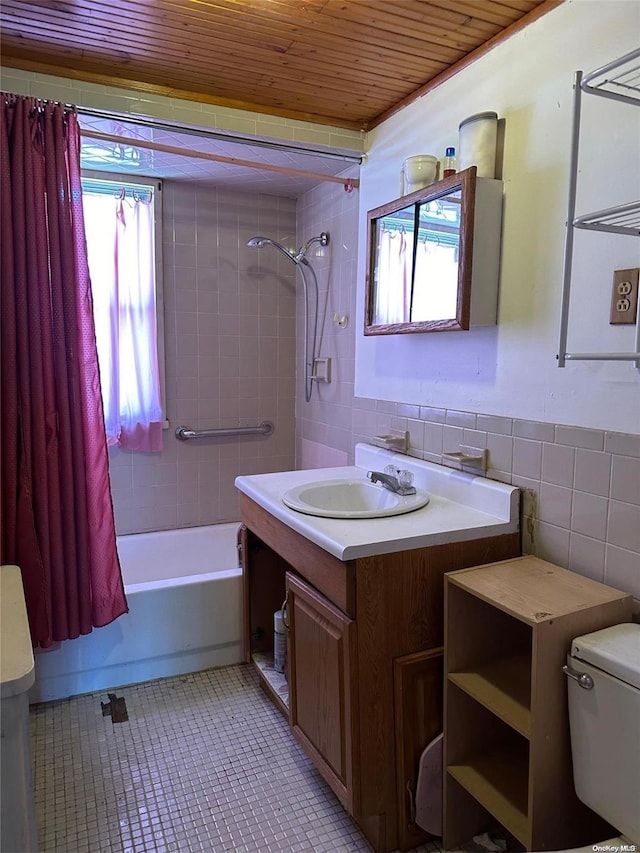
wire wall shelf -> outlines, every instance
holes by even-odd
[[[640,50],[635,50],[599,69],[584,76],[581,83],[581,87],[584,92],[622,101],[631,104],[640,105]]]
[[[640,107],[640,49],[637,49],[586,75],[578,70],[575,75],[568,205],[566,228],[559,341],[557,360],[559,367],[565,367],[568,360],[607,361],[634,361],[636,368],[640,369],[640,311],[638,311],[635,324],[635,349],[629,352],[567,352],[570,296],[574,248],[574,231],[580,229],[640,237],[640,199],[610,208],[576,216],[576,196],[578,175],[582,93],[593,95]]]
[[[573,223],[574,227],[579,228],[627,235],[640,236],[640,200],[627,205],[612,208],[583,215],[575,218]]]

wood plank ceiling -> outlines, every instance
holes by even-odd
[[[560,4],[561,0],[2,0],[0,43],[3,65],[181,98],[356,129],[369,129],[407,102],[456,71],[503,38]]]

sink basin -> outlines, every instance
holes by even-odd
[[[429,495],[426,491],[418,489],[415,495],[398,495],[383,487],[363,478],[352,480],[330,480],[307,483],[288,490],[282,497],[283,502],[290,508],[306,514],[323,517],[352,519],[386,517],[410,512],[425,506],[429,501]]]

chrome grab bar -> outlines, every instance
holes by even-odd
[[[273,433],[274,429],[274,424],[270,421],[263,421],[257,426],[225,428],[221,428],[202,430],[191,430],[184,426],[180,426],[176,428],[175,433],[176,438],[180,440],[185,441],[192,439],[253,434],[259,434],[267,436]]]

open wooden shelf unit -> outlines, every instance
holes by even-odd
[[[631,596],[539,559],[528,556],[446,574],[445,589],[445,642],[444,849],[458,848],[474,836],[499,824],[527,850],[555,850],[582,845],[606,836],[611,829],[578,800],[573,789],[565,675],[561,672],[574,637],[631,619]]]

